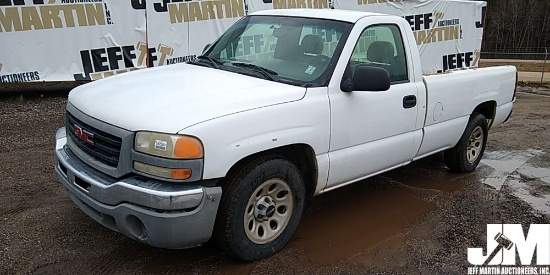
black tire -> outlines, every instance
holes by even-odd
[[[215,231],[218,245],[234,257],[244,261],[253,261],[270,256],[282,249],[292,236],[296,229],[303,213],[305,198],[305,189],[301,173],[295,165],[288,160],[275,156],[269,156],[260,158],[245,166],[228,178],[223,187],[224,191],[218,212]],[[259,221],[256,214],[259,208],[258,204],[269,194],[259,195],[258,188],[263,192],[269,192],[272,182],[276,182],[278,188],[288,187],[287,191],[274,191],[283,194],[283,200],[289,205],[293,205],[292,211],[285,212],[283,215],[290,213],[290,217],[284,218],[285,224],[279,226],[277,222],[274,230],[270,221]],[[259,237],[261,232],[260,227],[271,226],[265,230],[266,234],[279,231],[279,233],[269,238],[253,241],[254,237]],[[272,217],[280,215],[279,211],[283,206],[276,207],[271,213]],[[254,224],[255,231],[246,227],[245,223]],[[253,215],[248,215],[251,205],[253,205]],[[267,219],[269,215],[265,212],[263,217]],[[287,202],[292,197],[292,203]],[[272,200],[274,204],[279,202]],[[284,207],[283,211],[289,210]]]
[[[477,167],[482,158],[486,146],[488,134],[488,126],[486,118],[481,114],[477,113],[473,113],[470,117],[468,124],[464,132],[456,146],[445,151],[444,154],[445,163],[450,170],[456,172],[471,172]],[[483,135],[476,139],[477,133],[481,133]],[[476,132],[473,137],[474,130]]]

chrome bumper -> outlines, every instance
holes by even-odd
[[[159,181],[138,176],[132,176],[119,180],[114,179],[94,170],[75,157],[66,146],[67,141],[65,127],[57,131],[55,153],[56,165],[55,170],[58,177],[70,194],[71,198],[80,209],[95,220],[105,226],[132,238],[153,246],[167,248],[182,248],[198,245],[208,240],[211,236],[218,207],[221,197],[221,187],[204,187],[199,185],[175,184]]]

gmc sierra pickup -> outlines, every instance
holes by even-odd
[[[97,222],[128,237],[153,246],[167,248],[183,248],[199,245],[212,238],[237,259],[254,260],[274,254],[288,242],[297,227],[309,198],[392,169],[441,151],[450,170],[460,172],[472,172],[480,162],[486,145],[489,128],[505,121],[511,114],[517,80],[516,69],[510,66],[464,70],[429,76],[422,76],[419,54],[409,23],[400,17],[372,13],[328,10],[266,10],[243,17],[194,60],[187,63],[137,71],[93,82],[76,88],[69,94],[65,126],[56,133],[56,173],[76,205]]]

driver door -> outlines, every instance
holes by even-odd
[[[389,90],[380,92],[360,91],[344,92],[338,87],[331,86],[329,93],[331,112],[331,135],[329,155],[330,161],[330,172],[327,189],[355,181],[386,170],[409,163],[415,154],[415,131],[418,113],[418,106],[415,102],[417,95],[417,84],[413,80],[411,69],[408,65],[406,48],[402,38],[402,26],[389,23],[368,26],[355,38],[356,42],[345,71],[342,81],[352,78],[357,67],[364,66],[373,66],[386,69],[389,73],[391,81],[391,86]]]

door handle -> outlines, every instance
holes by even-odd
[[[407,109],[410,108],[415,107],[417,103],[415,95],[408,95],[403,98],[403,108]]]

